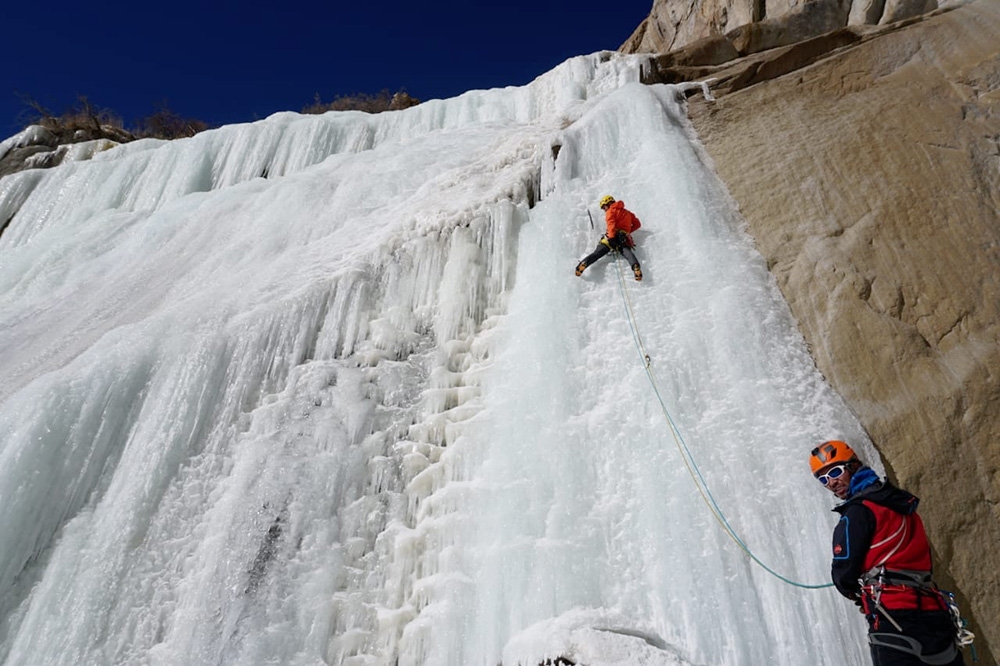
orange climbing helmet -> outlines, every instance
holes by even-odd
[[[823,443],[812,450],[810,457],[810,466],[814,476],[818,476],[834,465],[859,461],[857,455],[847,443],[839,440],[831,440]]]

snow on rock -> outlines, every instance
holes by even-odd
[[[4,157],[8,151],[14,148],[30,146],[31,145],[53,145],[57,138],[48,130],[42,126],[38,125],[31,125],[20,132],[0,142],[0,160]]]
[[[574,609],[557,616],[537,623],[524,629],[510,639],[503,651],[503,663],[507,666],[567,665],[586,666],[695,666],[695,662],[686,659],[678,648],[670,645],[657,636],[654,628],[650,624],[627,617],[620,612],[606,609]]]

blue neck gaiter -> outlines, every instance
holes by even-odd
[[[852,475],[849,487],[849,497],[879,482],[879,477],[873,470],[866,466],[863,466]]]

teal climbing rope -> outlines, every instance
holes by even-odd
[[[615,262],[619,283],[619,287],[626,309],[627,317],[634,342],[643,362],[644,370],[667,422],[671,433],[687,469],[704,501],[717,521],[729,537],[739,546],[750,559],[776,578],[792,586],[808,589],[820,589],[832,587],[833,583],[817,584],[805,584],[790,579],[774,570],[758,558],[739,536],[731,525],[715,499],[679,429],[666,406],[652,369],[651,359],[645,348],[636,324],[634,312],[627,288],[620,254],[616,253]]]

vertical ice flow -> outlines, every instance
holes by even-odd
[[[637,84],[642,58],[600,53],[569,60],[525,87],[478,91],[393,113],[283,114],[173,142],[144,141],[95,153],[48,171],[29,171],[0,179],[0,591],[0,664],[153,664],[532,665],[562,656],[583,664],[838,664],[861,660],[862,623],[833,592],[794,589],[754,566],[716,524],[686,470],[636,350],[622,295],[629,299],[663,399],[728,520],[760,558],[795,579],[820,583],[826,578],[830,503],[804,472],[804,453],[816,439],[836,435],[864,442],[863,431],[816,371],[780,295],[690,130],[680,89]],[[570,269],[597,241],[585,211],[605,192],[622,199],[644,222],[636,237],[646,279],[621,291],[614,261],[605,260],[577,280]]]

